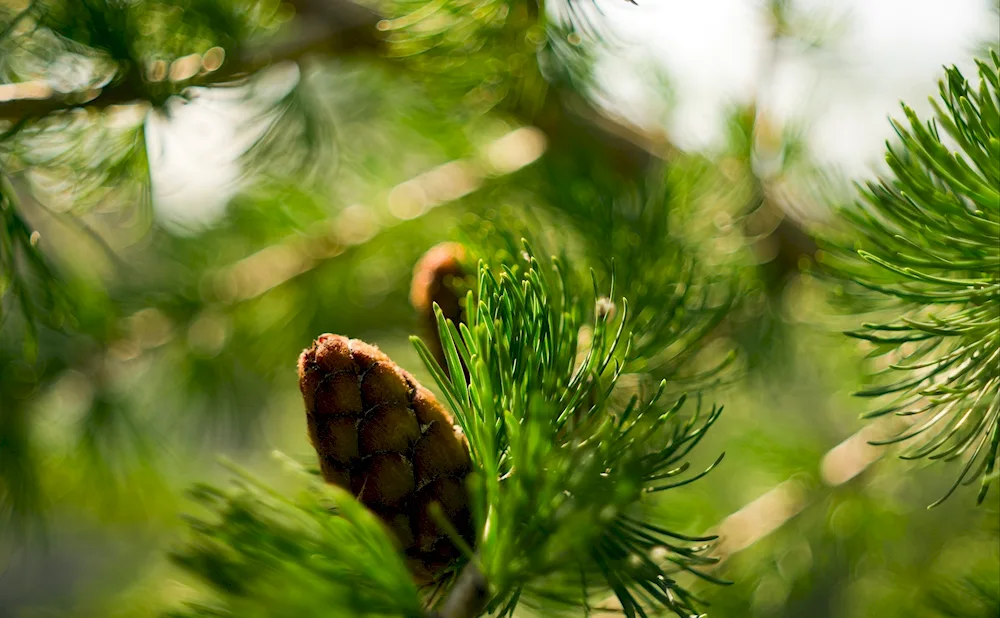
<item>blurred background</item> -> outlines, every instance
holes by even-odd
[[[0,14],[0,172],[3,176],[0,371],[0,617],[148,617],[196,596],[197,588],[165,559],[181,533],[186,489],[193,481],[226,479],[216,459],[223,454],[265,477],[275,475],[274,449],[308,462],[311,454],[295,372],[296,356],[320,332],[340,333],[375,343],[426,384],[432,383],[407,338],[424,327],[408,296],[415,263],[434,244],[521,221],[597,263],[618,249],[579,220],[585,204],[617,203],[657,170],[666,170],[671,190],[660,202],[709,275],[736,278],[740,298],[704,351],[736,349],[740,360],[727,380],[709,394],[726,408],[694,462],[705,465],[725,450],[725,463],[703,480],[668,495],[656,508],[674,529],[694,534],[723,527],[731,540],[718,574],[736,583],[728,587],[696,585],[714,617],[996,616],[974,585],[999,598],[998,493],[977,509],[969,490],[927,511],[948,488],[956,469],[897,460],[856,440],[827,455],[864,427],[865,402],[850,395],[868,380],[863,347],[840,333],[856,323],[828,302],[833,284],[800,272],[816,251],[810,230],[854,197],[852,184],[878,174],[901,99],[926,116],[944,64],[967,68],[999,39],[996,2],[752,0],[598,0],[546,4],[541,22],[522,2],[451,3],[431,14],[416,0],[356,5],[333,1],[229,2],[239,10],[221,17],[213,2],[147,2],[126,20],[109,20],[124,3],[0,1]],[[121,77],[122,67],[139,67],[137,82]]]

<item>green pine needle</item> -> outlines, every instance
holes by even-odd
[[[525,242],[522,256],[496,268],[480,262],[476,293],[467,297],[468,324],[458,328],[438,314],[450,379],[418,338],[413,341],[469,439],[475,470],[470,483],[471,509],[478,526],[477,561],[493,590],[489,610],[508,617],[521,602],[552,612],[578,607],[601,592],[617,594],[627,616],[643,616],[666,609],[685,617],[697,612],[698,601],[670,576],[681,569],[718,582],[700,569],[715,562],[703,554],[712,538],[686,537],[655,526],[641,515],[642,496],[686,484],[702,475],[678,479],[689,468],[684,459],[718,417],[722,408],[682,419],[683,398],[666,407],[661,400],[665,383],[650,398],[620,397],[616,385],[633,336],[627,302],[622,298],[618,315],[595,309],[597,290],[588,302],[570,292],[557,264],[543,269]],[[579,343],[586,315],[594,315],[588,343]],[[467,382],[461,364],[470,369]]]
[[[985,498],[1000,459],[1000,75],[1000,58],[993,52],[989,61],[977,61],[981,83],[974,89],[956,68],[948,69],[935,105],[936,120],[924,124],[909,107],[903,106],[907,124],[893,122],[902,144],[888,149],[887,160],[893,175],[862,190],[863,202],[843,212],[850,225],[847,235],[826,257],[828,264],[881,299],[880,317],[847,334],[876,345],[871,357],[885,357],[887,367],[876,375],[876,384],[857,394],[884,401],[868,417],[895,414],[912,418],[914,424],[885,443],[907,443],[902,457],[961,462],[959,475],[940,503],[960,485],[980,481],[979,503]]]
[[[235,618],[262,618],[275,616],[322,617],[334,615],[349,618],[388,616],[416,618],[424,615],[418,592],[400,555],[382,524],[347,492],[312,478],[308,491],[293,499],[280,494],[243,471],[231,466],[237,475],[231,488],[225,491],[204,484],[191,491],[192,498],[212,515],[208,518],[189,517],[189,540],[172,557],[175,563],[205,583],[212,593],[209,601],[189,604],[186,609],[168,614],[175,618],[223,616]],[[305,478],[307,473],[293,464],[295,475]]]

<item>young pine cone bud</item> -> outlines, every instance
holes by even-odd
[[[438,331],[437,319],[433,307],[435,303],[441,308],[443,316],[457,325],[461,321],[462,300],[455,287],[455,280],[463,278],[465,274],[461,262],[465,254],[464,247],[457,243],[440,243],[426,252],[415,267],[411,287],[410,297],[411,303],[419,315],[424,329],[428,346],[441,367],[448,371],[446,361]]]
[[[309,436],[319,458],[321,472],[325,480],[350,491],[386,523],[408,555],[415,577],[423,582],[431,580],[458,555],[458,551],[432,514],[434,504],[471,545],[472,529],[464,480],[471,467],[467,439],[437,399],[376,347],[359,340],[325,333],[300,355],[298,367],[300,386],[306,407]]]

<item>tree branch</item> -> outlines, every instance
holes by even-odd
[[[475,618],[483,613],[489,600],[489,588],[488,583],[479,569],[474,562],[469,562],[462,570],[442,608],[435,618]]]
[[[232,60],[225,62],[215,70],[206,70],[179,82],[191,87],[216,85],[235,81],[252,74],[273,63],[283,61],[298,61],[313,53],[339,53],[377,50],[381,44],[374,29],[380,19],[378,15],[347,0],[292,0],[292,4],[298,12],[298,25],[301,31],[289,40],[273,46],[248,50]],[[0,85],[0,120],[15,123],[32,118],[39,118],[55,112],[85,106],[98,109],[141,102],[145,97],[142,87],[144,78],[138,74],[142,67],[131,67],[129,75],[122,75],[110,85],[102,89],[57,93],[45,82],[36,82]],[[173,62],[191,61],[192,57],[187,56]]]

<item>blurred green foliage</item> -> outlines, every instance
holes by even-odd
[[[611,561],[583,559],[591,586],[570,582],[565,569],[539,575],[546,549],[571,552],[608,522],[587,510],[561,530],[527,499],[558,496],[577,466],[537,435],[517,435],[518,418],[508,419],[518,456],[563,470],[548,480],[537,470],[505,505],[506,524],[491,530],[498,550],[489,571],[524,615],[542,615],[568,600],[598,604],[613,590],[639,607],[703,608],[711,616],[994,616],[998,605],[997,491],[974,510],[961,497],[924,511],[953,485],[952,470],[887,460],[832,488],[820,470],[826,453],[860,427],[864,404],[848,396],[865,378],[865,350],[837,332],[858,327],[829,304],[830,280],[799,274],[801,252],[783,237],[782,193],[795,177],[821,178],[797,127],[779,127],[757,103],[733,106],[725,147],[703,154],[636,146],[591,122],[600,90],[593,68],[620,41],[604,25],[597,2],[369,2],[381,15],[355,34],[331,33],[335,55],[293,55],[300,65],[284,87],[266,80],[283,72],[256,51],[292,47],[325,21],[314,2],[36,0],[0,3],[0,84],[46,81],[52,92],[0,110],[0,616],[313,615],[417,614],[417,594],[382,531],[348,498],[314,484],[304,471],[278,475],[273,448],[312,463],[294,371],[296,354],[320,332],[337,332],[374,342],[428,386],[435,381],[407,340],[419,323],[407,300],[412,267],[428,246],[460,237],[497,271],[524,262],[514,238],[528,237],[538,259],[559,255],[567,286],[579,293],[615,288],[613,324],[628,310],[631,340],[593,380],[602,385],[620,368],[619,388],[600,405],[625,407],[633,391],[645,401],[666,378],[664,402],[690,391],[684,420],[698,395],[727,404],[725,414],[690,455],[692,470],[706,470],[723,450],[727,461],[699,482],[651,494],[630,515],[658,529],[696,538],[790,477],[802,493],[803,509],[772,533],[714,567],[706,554],[675,553],[729,587],[628,560],[627,542],[651,551],[665,539],[625,535]],[[968,380],[958,388],[901,382],[905,405],[929,395],[949,435],[982,449],[982,479],[996,456],[996,304],[997,60],[993,55],[977,90],[951,69],[942,87],[938,125],[923,125],[911,111],[890,151],[891,180],[870,186],[841,222],[865,233],[848,270],[856,281],[901,301],[860,336],[894,333],[876,351],[896,350],[899,336],[960,341],[949,356],[927,356],[932,371],[961,365]],[[235,119],[249,138],[233,147],[232,170],[209,170],[227,204],[223,215],[183,230],[156,204],[156,165],[172,148],[151,149],[151,126],[177,129],[183,111],[201,107],[212,122]],[[776,38],[819,48],[830,32],[788,1],[768,5]],[[491,289],[491,307],[509,323],[558,315],[542,294],[512,314],[510,281]],[[551,342],[532,320],[509,344],[537,370],[565,388],[537,342]],[[446,200],[413,190],[412,178],[442,168],[470,186]],[[529,122],[545,131],[540,153],[497,146]],[[486,366],[515,402],[511,375],[535,385],[514,357]],[[644,456],[673,444],[649,411]],[[255,470],[222,490],[231,471],[215,465],[220,452]],[[593,453],[617,462],[639,452],[594,445]],[[568,330],[560,333],[558,361],[578,342]],[[591,320],[597,307],[574,299],[577,320]],[[617,499],[588,485],[591,506]],[[518,519],[539,524],[517,544]],[[242,67],[259,74],[220,86]],[[203,481],[191,500],[181,489]]]

